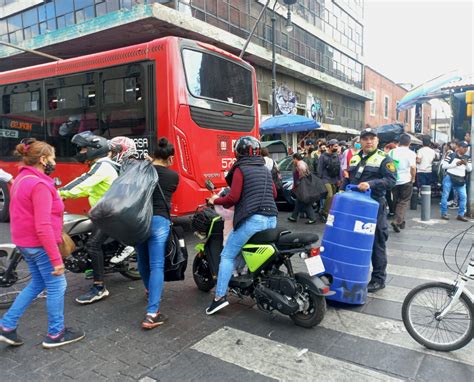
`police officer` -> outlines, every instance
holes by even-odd
[[[392,189],[396,183],[396,169],[392,158],[382,151],[378,149],[378,141],[377,134],[374,129],[367,128],[362,131],[360,135],[360,141],[362,148],[358,154],[354,155],[349,164],[349,178],[345,178],[343,185],[344,189],[347,184],[356,184],[361,192],[370,189],[372,198],[379,202],[379,208],[372,255],[372,263],[373,269],[371,280],[368,285],[368,292],[375,292],[385,287],[386,271],[387,264],[386,243],[388,236],[388,228],[386,212],[387,204],[385,197],[386,191]]]

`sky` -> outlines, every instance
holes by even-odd
[[[365,0],[364,21],[364,63],[397,83],[411,83],[416,86],[428,80],[453,70],[458,70],[462,73],[474,73],[474,56],[474,0]]]

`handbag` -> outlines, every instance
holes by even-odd
[[[305,204],[312,203],[319,201],[323,195],[327,193],[327,190],[322,180],[313,174],[309,174],[308,176],[303,177],[298,185],[294,191],[296,198],[301,202]]]
[[[466,181],[466,177],[455,175],[448,173],[448,174],[451,179],[453,186],[457,187],[461,187],[465,185]]]
[[[170,224],[170,232],[165,254],[164,277],[164,282],[181,281],[185,279],[185,272],[187,267],[188,255],[184,238],[184,230],[180,227],[176,227],[171,223]],[[156,185],[161,195],[168,213],[169,218],[171,222],[171,218],[170,210],[163,192],[158,180]]]
[[[63,231],[62,234],[62,239],[60,244],[58,244],[59,250],[61,254],[62,258],[66,258],[70,256],[72,252],[76,251],[76,246],[74,241],[72,239],[67,233]]]

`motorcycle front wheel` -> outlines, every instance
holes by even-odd
[[[324,318],[326,311],[326,301],[324,297],[316,295],[311,292],[311,280],[300,279],[297,283],[299,291],[300,298],[302,298],[305,303],[304,309],[290,316],[291,319],[296,325],[307,328],[311,328],[319,324]]]
[[[213,279],[211,271],[208,264],[207,260],[203,254],[197,254],[194,259],[193,264],[193,277],[198,289],[205,292],[209,292],[215,285],[215,281]]]
[[[124,268],[126,268],[119,273],[123,275],[123,276],[129,279],[134,280],[140,280],[141,278],[138,268],[138,265],[137,254],[135,250],[125,261]]]
[[[474,333],[474,304],[467,295],[463,292],[447,314],[441,320],[437,316],[447,307],[455,293],[455,289],[453,285],[441,282],[431,282],[417,287],[408,293],[402,305],[402,319],[407,330],[414,340],[429,349],[440,351],[451,351],[459,349],[467,345],[473,337]]]
[[[10,307],[24,287],[24,283],[31,279],[31,275],[27,264],[22,257],[16,259],[16,256],[21,256],[19,253],[13,256],[11,261],[15,261],[17,262],[16,266],[8,280],[3,280],[6,271],[10,263],[7,259],[6,253],[0,252],[0,309],[6,309]]]

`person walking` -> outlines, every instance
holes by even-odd
[[[392,190],[392,194],[394,199],[395,211],[395,216],[391,224],[395,232],[399,233],[400,229],[404,229],[406,224],[405,219],[406,212],[413,192],[413,185],[416,179],[416,155],[409,147],[412,138],[407,134],[402,134],[399,139],[399,146],[391,151],[389,155],[398,164],[397,169],[397,179],[395,187]]]
[[[294,154],[293,157],[294,170],[293,173],[293,190],[296,189],[303,178],[309,176],[311,172],[303,157],[299,154]],[[294,209],[292,213],[287,219],[291,222],[297,222],[298,217],[300,212],[306,213],[308,220],[306,224],[315,224],[316,222],[315,212],[313,208],[311,203],[304,203],[300,200],[296,198]]]
[[[276,188],[272,181],[270,172],[265,168],[263,159],[260,154],[261,150],[260,142],[252,136],[245,136],[238,139],[233,147],[237,160],[226,177],[226,182],[231,188],[229,194],[224,197],[213,195],[209,200],[210,204],[220,205],[227,209],[235,205],[233,228],[221,253],[215,296],[206,310],[207,316],[215,313],[229,305],[226,296],[229,283],[235,268],[235,260],[245,243],[256,233],[268,229],[275,228],[278,212],[275,201],[276,195]]]
[[[421,186],[426,185],[431,186],[433,179],[432,169],[433,163],[438,157],[435,151],[431,147],[431,138],[428,136],[423,136],[422,141],[423,147],[418,150],[416,155],[417,171],[417,182],[418,190],[421,190]]]
[[[470,221],[465,217],[467,196],[466,191],[466,175],[472,171],[472,167],[471,158],[467,154],[469,146],[464,140],[458,143],[455,153],[454,151],[446,155],[442,163],[442,168],[447,171],[443,179],[443,187],[441,203],[441,218],[444,220],[449,220],[447,201],[452,188],[456,191],[459,199],[459,204],[457,220],[464,222]]]
[[[392,189],[396,183],[397,172],[392,158],[382,151],[377,149],[378,145],[378,140],[376,130],[369,128],[365,128],[360,135],[360,141],[363,149],[351,159],[349,166],[349,178],[345,178],[343,183],[344,189],[346,185],[351,184],[358,185],[359,190],[363,192],[369,189],[371,190],[371,197],[379,203],[374,243],[372,253],[372,265],[373,269],[370,281],[368,287],[368,292],[375,292],[385,287],[387,261],[386,244],[389,235],[388,230],[386,211],[387,207],[385,197],[386,191]]]
[[[13,346],[18,346],[24,344],[17,333],[18,321],[28,307],[41,292],[46,289],[46,304],[48,319],[48,333],[42,343],[43,348],[54,348],[66,345],[83,339],[85,335],[83,331],[65,327],[64,320],[64,297],[67,284],[64,274],[65,270],[58,245],[63,240],[61,235],[63,220],[64,204],[54,186],[54,182],[50,176],[56,165],[54,148],[47,143],[28,138],[16,146],[16,154],[22,157],[23,165],[12,187],[11,194],[10,215],[11,221],[10,225],[12,242],[17,246],[28,266],[31,276],[31,281],[21,292],[0,322],[0,341]]]
[[[341,178],[340,179],[341,166],[339,158],[339,147],[337,139],[331,139],[328,143],[328,148],[327,152],[323,153],[320,158],[318,164],[318,173],[325,185],[327,192],[326,200],[325,201],[323,214],[327,219],[331,206],[333,197],[336,192],[337,188],[340,184]]]
[[[152,163],[158,175],[158,183],[154,190],[152,198],[153,208],[153,215],[151,229],[151,234],[146,242],[137,245],[138,259],[138,268],[148,296],[147,312],[142,324],[142,329],[152,329],[163,324],[167,320],[167,316],[160,312],[160,302],[162,294],[164,282],[164,275],[165,253],[167,243],[170,232],[171,220],[170,212],[171,208],[171,199],[179,184],[179,177],[178,173],[168,168],[173,164],[175,152],[174,146],[165,138],[159,139],[152,159]]]

